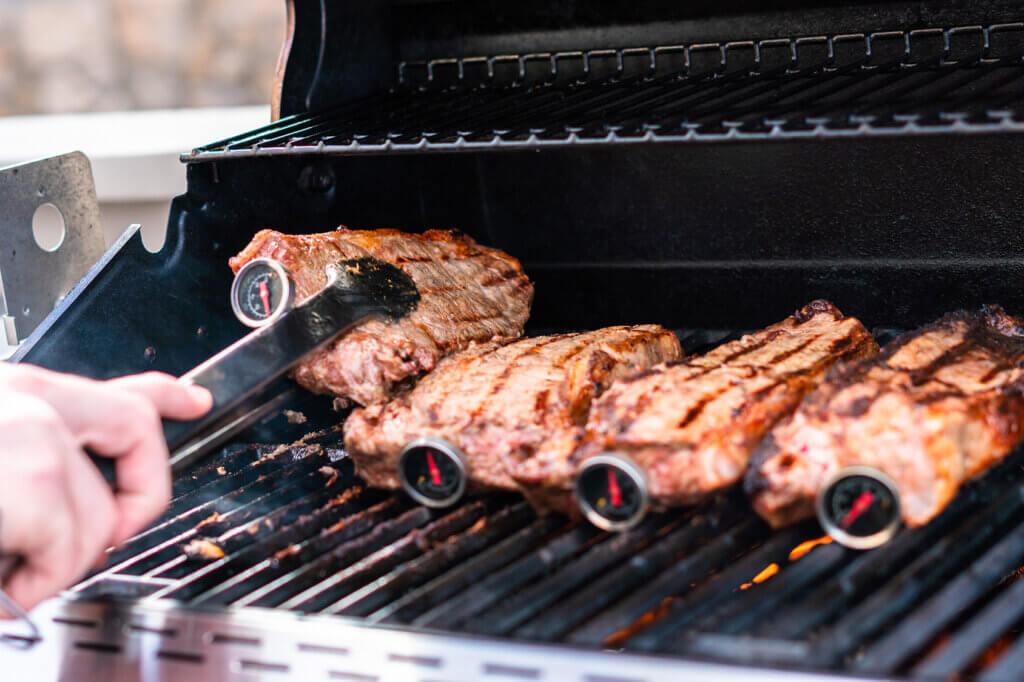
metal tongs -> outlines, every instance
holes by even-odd
[[[253,260],[237,273],[232,291],[232,303],[238,317],[255,330],[179,378],[181,382],[205,387],[213,396],[213,407],[207,415],[197,420],[184,422],[164,420],[163,429],[170,452],[170,464],[173,475],[182,472],[224,440],[269,412],[281,402],[282,395],[267,396],[266,389],[305,357],[319,350],[357,325],[373,317],[400,319],[416,309],[420,297],[413,280],[396,266],[371,258],[340,261],[327,267],[327,283],[323,289],[296,305],[292,304],[293,283],[287,269],[279,263],[265,259]],[[254,271],[266,271],[279,277],[281,288],[274,291],[264,285],[257,290],[262,296],[267,315],[261,320],[252,319],[238,303],[250,294],[242,284],[250,280]],[[95,456],[97,464],[112,483],[113,460]]]
[[[412,279],[396,266],[371,258],[340,261],[327,267],[327,283],[320,291],[294,306],[293,301],[294,284],[285,266],[269,259],[256,259],[238,271],[232,290],[232,306],[240,320],[256,329],[179,378],[180,382],[201,386],[212,392],[213,406],[207,415],[195,421],[163,421],[163,429],[170,453],[170,468],[176,476],[225,440],[279,406],[289,391],[273,393],[273,384],[302,359],[320,349],[367,319],[378,317],[400,319],[415,310],[421,297]],[[25,622],[33,635],[25,641],[38,640],[39,632],[26,613],[0,590],[0,607]],[[113,459],[90,455],[107,480],[116,488]],[[0,587],[16,566],[20,557],[0,554]]]

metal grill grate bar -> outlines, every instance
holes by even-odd
[[[546,516],[535,521],[498,544],[386,607],[375,612],[368,617],[369,621],[395,624],[412,622],[417,617],[479,581],[481,576],[488,575],[518,559],[528,551],[539,545],[562,525],[561,519],[554,516]]]
[[[503,610],[500,614],[482,613],[466,622],[463,628],[469,631],[492,635],[505,635],[569,593],[574,589],[617,563],[627,561],[629,557],[647,545],[658,533],[674,526],[663,518],[653,517],[646,520],[636,528],[609,538],[558,569],[556,573],[520,591],[512,608]]]
[[[567,641],[575,644],[602,645],[611,637],[626,630],[652,612],[667,598],[725,565],[729,560],[747,550],[756,542],[763,540],[767,533],[765,525],[758,520],[748,519],[733,527],[695,553],[670,567],[650,583],[616,605],[615,609],[601,614],[569,635]]]
[[[391,573],[356,591],[325,609],[323,613],[353,616],[365,616],[400,598],[409,590],[421,585],[462,560],[469,557],[511,533],[534,516],[528,504],[520,502],[478,521],[466,532],[449,538],[418,559],[396,568]]]
[[[818,583],[822,579],[833,575],[853,557],[854,553],[836,544],[814,547],[805,557],[789,560],[792,567],[780,573],[769,581],[762,584],[754,584],[740,597],[698,621],[691,629],[733,635],[743,633],[762,623],[769,623],[782,605],[796,601],[808,586]]]
[[[706,512],[699,512],[690,517],[682,527],[673,530],[651,546],[568,597],[518,629],[515,633],[518,638],[550,641],[559,639],[571,630],[599,612],[607,608],[629,592],[648,582],[672,562],[694,551],[698,546],[737,523],[740,516],[735,505],[721,504]]]
[[[947,679],[956,673],[965,669],[998,639],[1024,617],[1024,580],[1017,579],[1011,587],[1001,594],[952,636],[948,643],[933,656],[927,658],[914,667],[912,675],[929,679]]]
[[[905,569],[891,578],[883,587],[845,613],[818,642],[811,658],[811,664],[826,667],[839,663],[842,658],[868,641],[885,626],[900,617],[979,553],[1011,523],[1019,519],[1024,508],[1024,488],[1015,488],[1000,497],[995,504],[975,515],[956,530],[930,547]]]
[[[283,604],[283,608],[308,612],[321,611],[350,593],[404,563],[422,554],[425,549],[469,528],[487,513],[487,505],[481,501],[460,508],[432,522],[419,531],[381,548],[357,563],[339,571],[335,568],[331,568],[327,578],[319,581]]]
[[[690,583],[677,585],[674,594],[679,596],[669,602],[652,624],[626,640],[625,645],[629,650],[654,651],[664,649],[692,623],[726,603],[743,584],[749,583],[770,564],[783,564],[793,548],[816,534],[819,530],[809,524],[801,524],[781,531],[767,538],[763,544],[731,563],[694,590],[687,592]]]
[[[195,569],[196,564],[180,551],[180,545],[193,537],[209,538],[228,554],[244,549],[247,545],[263,539],[278,528],[294,524],[304,515],[316,513],[321,506],[331,504],[331,500],[350,491],[351,476],[341,477],[327,467],[309,473],[302,478],[276,489],[271,493],[222,514],[216,512],[202,521],[191,530],[168,541],[161,552],[149,557],[147,564],[152,566],[143,575],[176,578],[184,578]],[[380,495],[359,491],[346,497],[354,503],[366,506]]]
[[[273,554],[271,548],[288,548],[302,540],[318,533],[319,529],[314,519],[300,526],[285,528],[262,542],[248,547],[244,550],[233,555],[229,555],[204,566],[185,578],[172,590],[168,590],[157,595],[161,597],[170,597],[185,601],[199,598],[209,590],[211,584],[217,584],[245,569],[255,566]],[[394,523],[380,517],[399,510],[389,500],[376,506],[345,519],[335,533],[330,533],[331,541],[339,542],[359,535],[374,527],[387,529]],[[429,518],[429,513],[421,510],[414,510],[406,514],[420,513],[415,518],[424,524]]]
[[[293,467],[282,466],[284,485],[279,488],[267,484],[265,472],[258,480],[247,482],[233,492],[205,502],[200,499],[194,507],[190,507],[130,540],[108,556],[108,567],[81,583],[76,590],[114,575],[148,575],[153,569],[166,563],[168,554],[182,556],[178,550],[181,544],[195,537],[203,527],[218,518],[230,518],[239,524],[258,519],[292,499],[288,496],[303,489],[288,484],[292,479],[309,482],[318,475],[299,465]]]
[[[298,557],[289,562],[290,571],[265,585],[258,587],[251,582],[240,587],[245,596],[232,603],[239,605],[276,606],[317,583],[324,575],[343,569],[428,523],[436,517],[436,512],[422,508],[411,509],[393,518],[388,518],[401,509],[392,499],[381,505],[338,522],[332,537],[325,544],[323,533],[307,545],[298,544],[285,548],[272,557],[282,562],[290,556]],[[327,544],[331,545],[329,551],[322,554],[318,551]],[[303,549],[310,557],[303,561]],[[378,515],[382,512],[388,515],[383,518]],[[387,512],[381,508],[387,504]]]
[[[1024,563],[1024,525],[1020,525],[962,573],[943,587],[938,593],[875,643],[853,664],[853,669],[867,673],[879,673],[896,669],[913,655],[922,651],[927,643],[952,623],[954,619],[979,599],[985,596],[1008,574]]]
[[[605,537],[607,535],[588,525],[579,525],[501,570],[488,576],[460,595],[438,605],[414,620],[413,626],[443,626],[449,629],[459,629],[466,620],[486,609],[501,599],[509,596],[538,576],[551,570]]]
[[[1020,678],[1020,672],[1024,667],[1024,638],[1021,638],[1001,657],[995,665],[976,678],[978,682],[1005,682],[1009,680],[1016,680]]]
[[[229,578],[203,591],[194,598],[197,602],[225,604],[252,594],[254,583],[259,584],[302,564],[302,560],[312,558],[372,528],[375,523],[384,523],[401,513],[404,508],[392,498],[365,509],[359,492],[343,495],[333,499],[304,520],[308,533],[299,528],[297,533],[289,536],[278,533],[265,538],[262,544],[247,554],[262,559],[243,570],[236,572]],[[211,584],[203,579],[204,588]]]

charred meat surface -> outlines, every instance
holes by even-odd
[[[299,365],[292,374],[298,383],[312,392],[331,394],[362,405],[386,402],[401,385],[434,368],[440,359],[475,342],[506,341],[520,337],[532,303],[533,289],[518,260],[500,251],[479,245],[469,237],[453,231],[432,230],[419,235],[392,230],[352,230],[341,228],[333,232],[310,235],[289,235],[262,229],[241,253],[229,261],[235,272],[254,258],[273,258],[286,266],[294,277],[297,301],[314,294],[326,284],[326,267],[335,262],[369,256],[398,266],[414,280],[421,297],[417,310],[399,321],[370,320]]]
[[[878,357],[837,369],[788,420],[780,424],[759,448],[748,476],[747,487],[757,512],[776,527],[812,515],[815,495],[826,478],[845,466],[858,465],[876,467],[894,479],[900,492],[903,521],[910,526],[922,526],[940,512],[956,493],[961,484],[1000,460],[1022,440],[1021,423],[1024,418],[1024,323],[996,307],[950,314],[930,325],[900,337],[885,346]]]
[[[830,368],[845,360],[874,356],[879,350],[873,338],[857,319],[845,316],[827,301],[814,301],[781,322],[721,346],[704,355],[637,374],[615,383],[592,407],[582,445],[571,455],[569,467],[557,464],[566,456],[561,451],[546,459],[539,455],[530,464],[536,468],[535,483],[566,488],[569,484],[564,476],[588,457],[605,451],[628,455],[646,472],[652,502],[660,506],[692,504],[741,481],[752,452],[773,425],[792,411]],[[557,472],[554,481],[547,468]]]
[[[405,445],[416,438],[427,436],[443,437],[461,448],[469,460],[470,488],[517,489],[514,468],[531,457],[545,441],[578,438],[579,427],[585,422],[591,402],[617,378],[636,370],[681,358],[681,349],[675,335],[658,325],[610,327],[594,331],[528,338],[506,345],[482,343],[448,357],[411,389],[387,404],[370,406],[353,412],[345,423],[345,445],[359,472],[373,487],[398,488],[396,473],[398,456]]]

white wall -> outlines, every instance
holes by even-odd
[[[269,120],[269,106],[244,107],[33,116],[0,118],[0,167],[75,151],[82,151],[91,160],[105,237],[108,247],[130,224],[141,223],[144,245],[155,251],[163,242],[171,199],[185,190],[185,168],[178,156],[196,147],[265,125]],[[0,332],[0,360],[14,351]]]
[[[185,190],[185,169],[178,156],[196,147],[264,125],[269,121],[269,106],[244,107],[32,116],[0,118],[0,167],[78,150],[84,152],[92,163],[105,234],[109,245],[130,224],[138,222],[143,225],[143,238],[148,247],[155,248],[162,243],[170,200]]]

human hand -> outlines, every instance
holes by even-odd
[[[23,559],[3,587],[10,597],[27,611],[72,582],[102,559],[104,550],[134,535],[161,512],[171,495],[167,448],[163,435],[160,417],[182,420],[198,418],[211,409],[212,397],[204,388],[184,386],[168,375],[149,373],[100,382],[25,365],[0,365],[0,553],[18,555]],[[118,490],[111,490],[84,450],[115,459]]]

